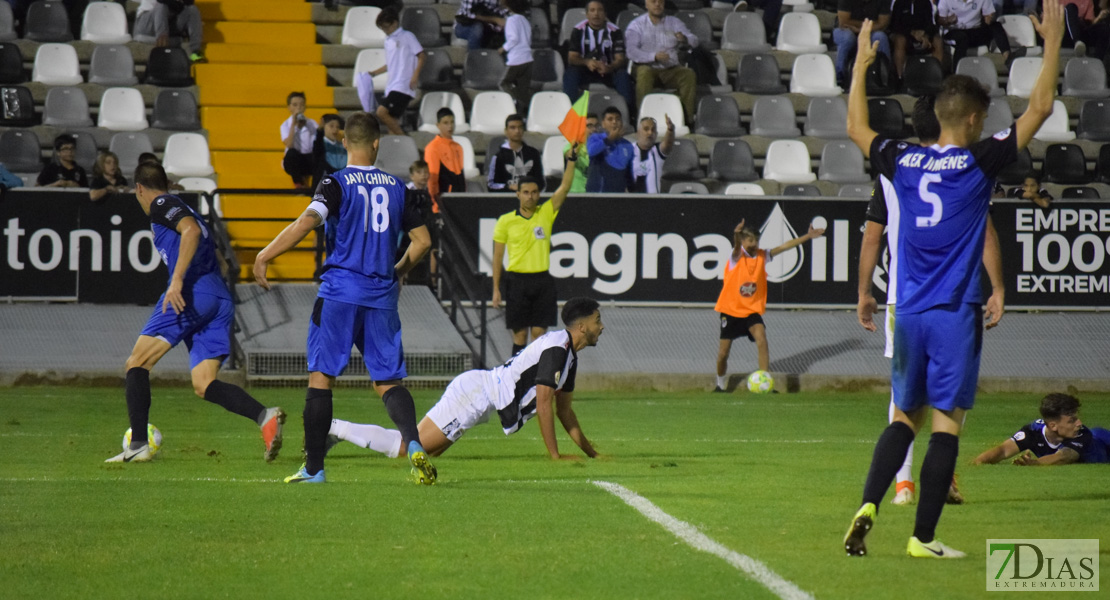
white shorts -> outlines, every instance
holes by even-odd
[[[496,409],[491,400],[487,387],[489,372],[482,370],[472,370],[460,374],[449,384],[441,398],[429,411],[426,416],[439,428],[450,441],[455,442],[468,430],[477,425],[487,422]]]
[[[885,328],[885,343],[884,356],[887,358],[893,358],[894,340],[895,304],[888,304],[886,309]]]

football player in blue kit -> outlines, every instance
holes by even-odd
[[[223,361],[231,352],[230,339],[235,306],[221,272],[226,269],[203,219],[180,198],[167,193],[169,184],[163,167],[156,163],[143,163],[134,171],[135,194],[141,207],[150,217],[155,247],[170,270],[169,284],[140,335],[126,363],[125,393],[132,435],[129,447],[105,462],[146,462],[154,458],[146,434],[151,401],[149,372],[172,347],[183,341],[189,350],[192,384],[196,395],[256,422],[262,430],[265,460],[272,461],[280,450],[285,413],[278,407],[266,408],[240,387],[216,380],[216,376]]]
[[[332,420],[332,386],[347,366],[353,345],[360,350],[375,388],[402,437],[417,481],[434,484],[437,473],[420,443],[413,399],[401,382],[406,376],[398,303],[400,279],[426,255],[432,245],[417,202],[409,201],[404,181],[374,167],[379,148],[381,126],[375,116],[357,112],[348,119],[343,142],[348,152],[348,166],[322,179],[306,211],[258,254],[252,271],[258,285],[269,290],[266,274],[269,263],[295,246],[322,223],[326,227],[326,255],[318,294],[309,325],[307,344],[309,379],[304,414],[306,464],[285,482],[324,483],[325,442]],[[411,242],[406,252],[397,260],[398,240],[406,232]]]
[[[973,407],[978,377],[983,327],[983,299],[979,286],[988,208],[995,178],[1001,169],[1013,162],[1052,112],[1058,74],[1059,49],[1063,33],[1063,12],[1057,0],[1045,0],[1043,20],[1032,19],[1044,42],[1043,66],[1034,85],[1026,112],[1010,127],[980,141],[990,99],[987,90],[972,77],[954,75],[945,80],[934,107],[942,130],[936,145],[925,147],[882,137],[869,127],[865,75],[877,52],[870,40],[872,22],[864,20],[849,97],[848,134],[879,173],[888,179],[895,193],[888,195],[889,218],[900,223],[897,232],[899,267],[897,271],[898,321],[895,332],[891,379],[896,413],[876,444],[862,499],[843,542],[849,556],[863,556],[867,552],[864,540],[877,515],[877,509],[900,467],[908,447],[931,413],[932,434],[920,473],[921,487],[914,531],[907,544],[907,555],[925,558],[960,558],[966,554],[943,544],[934,536],[955,468],[961,428],[967,411]],[[988,313],[1002,314],[1004,295],[997,289],[986,302]]]
[[[1110,430],[1085,426],[1079,418],[1080,401],[1071,395],[1054,393],[1043,397],[1039,410],[1041,418],[1023,427],[1001,444],[982,453],[975,459],[974,464],[994,464],[1018,455],[1013,464],[1023,466],[1049,466],[1076,463],[1103,463],[1110,462],[1108,455],[1110,448]]]

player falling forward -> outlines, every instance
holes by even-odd
[[[570,437],[588,457],[596,457],[597,453],[582,431],[572,405],[579,351],[595,344],[604,329],[597,301],[589,298],[575,298],[566,302],[561,315],[566,328],[544,334],[503,364],[491,370],[473,370],[462,373],[451,382],[441,398],[419,424],[420,437],[430,455],[439,456],[471,428],[487,421],[496,414],[506,435],[516,432],[533,416],[537,416],[546,449],[552,459],[573,459],[576,455],[561,455],[558,450],[552,409]],[[342,439],[395,458],[400,454],[403,444],[400,432],[371,425],[364,425],[334,419],[331,430],[334,444]]]
[[[931,412],[933,433],[921,470],[921,491],[913,536],[908,540],[907,553],[913,557],[958,558],[965,555],[934,538],[954,470],[965,412],[974,406],[982,338],[982,302],[979,269],[984,243],[987,213],[995,176],[1023,150],[1052,111],[1063,28],[1063,11],[1056,0],[1045,1],[1043,22],[1032,18],[1044,41],[1044,63],[1032,90],[1028,108],[1012,127],[978,142],[987,113],[989,94],[974,78],[956,75],[946,79],[936,101],[936,112],[942,128],[937,145],[926,148],[880,137],[869,126],[865,87],[866,71],[878,52],[870,40],[872,22],[864,20],[849,97],[848,133],[878,172],[889,178],[896,193],[889,207],[893,218],[898,218],[898,325],[895,331],[892,384],[896,408],[894,418],[876,444],[861,503],[843,542],[848,555],[866,555],[864,539],[877,516],[877,507],[893,480],[907,449]],[[1001,314],[1003,299],[993,294],[987,303],[989,312]]]
[[[231,351],[230,338],[235,306],[221,273],[226,267],[202,218],[178,197],[167,193],[168,181],[161,164],[143,163],[135,170],[135,196],[144,212],[150,216],[155,247],[170,270],[169,284],[140,335],[126,363],[125,392],[132,435],[129,448],[105,462],[145,462],[153,459],[147,437],[147,426],[151,402],[149,372],[171,348],[184,341],[189,351],[192,384],[196,395],[255,422],[260,426],[265,447],[264,458],[269,462],[276,457],[282,445],[282,427],[286,414],[279,408],[266,408],[241,388],[215,379],[220,366]]]
[[[980,454],[973,464],[994,464],[1018,455],[1013,464],[1021,466],[1050,466],[1077,463],[1109,463],[1110,431],[1102,428],[1087,428],[1079,418],[1080,401],[1071,395],[1056,393],[1043,397],[1040,406],[1041,419],[1028,424],[1001,444]]]
[[[324,483],[325,446],[332,417],[332,387],[347,366],[353,345],[362,352],[368,372],[392,420],[401,432],[410,461],[426,483],[434,483],[436,473],[419,441],[412,396],[400,381],[407,376],[402,345],[401,325],[398,313],[399,282],[430,250],[430,235],[415,202],[408,201],[404,182],[374,167],[380,143],[380,122],[372,115],[357,112],[348,119],[343,142],[348,151],[348,166],[323,179],[305,212],[274,239],[256,258],[253,271],[257,284],[269,290],[266,274],[269,262],[295,246],[317,227],[326,223],[327,252],[321,284],[309,325],[307,344],[309,379],[304,414],[306,464],[285,482]],[[398,239],[406,231],[412,241],[402,258],[394,264]]]

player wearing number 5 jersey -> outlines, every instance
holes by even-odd
[[[304,414],[306,462],[299,472],[285,482],[324,482],[325,443],[332,418],[332,386],[349,362],[352,346],[359,348],[375,387],[402,436],[418,480],[431,485],[437,476],[420,443],[412,395],[400,383],[406,375],[398,311],[399,279],[421,260],[430,248],[430,236],[416,203],[408,201],[403,181],[372,166],[377,158],[381,126],[374,116],[358,112],[348,119],[343,142],[348,151],[348,166],[322,180],[307,210],[258,254],[253,271],[258,284],[269,290],[266,274],[268,263],[297,244],[319,225],[325,224],[327,258],[324,264],[318,296],[310,319],[307,346],[309,381]],[[400,234],[408,232],[411,242],[405,254],[395,263]]]
[[[880,137],[869,126],[865,88],[866,72],[877,51],[870,41],[872,22],[864,21],[849,98],[848,133],[879,173],[889,180],[894,193],[887,195],[891,221],[898,221],[897,250],[898,323],[895,331],[892,379],[895,416],[877,442],[860,506],[843,542],[848,555],[866,555],[865,537],[877,516],[877,508],[894,479],[907,450],[932,407],[932,436],[921,469],[921,490],[914,531],[906,550],[914,557],[957,558],[965,555],[935,540],[935,532],[953,474],[958,450],[958,438],[966,411],[973,407],[982,337],[979,263],[982,259],[987,214],[994,178],[1029,142],[1052,110],[1064,16],[1057,0],[1045,0],[1043,23],[1033,16],[1035,26],[1045,40],[1043,66],[1031,94],[1028,108],[1012,127],[979,142],[990,101],[988,92],[973,78],[956,75],[945,80],[934,108],[942,129],[937,144],[926,148]],[[1001,314],[1004,301],[1001,291],[995,291],[987,303],[989,312]]]

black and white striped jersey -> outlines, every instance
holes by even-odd
[[[519,353],[490,371],[490,382],[496,391],[493,401],[505,433],[510,434],[520,429],[536,413],[536,385],[552,386],[556,391],[570,392],[574,389],[577,364],[577,358],[568,330],[551,331],[535,340]]]

